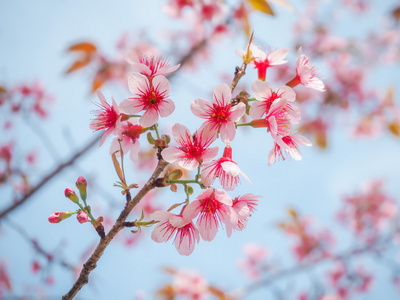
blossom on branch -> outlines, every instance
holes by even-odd
[[[142,54],[138,54],[133,51],[127,55],[126,59],[132,66],[133,71],[139,73],[148,77],[154,77],[158,75],[165,75],[172,72],[176,71],[180,66],[180,64],[173,66],[169,64],[168,60],[164,60],[160,57],[150,56],[146,56]]]
[[[229,144],[234,139],[236,131],[235,124],[243,115],[245,113],[246,107],[244,103],[240,103],[235,106],[231,106],[231,99],[232,97],[230,87],[226,84],[220,84],[214,89],[213,96],[213,100],[209,102],[200,98],[194,100],[191,105],[191,109],[194,115],[206,120],[202,126],[205,130],[217,133],[219,131],[221,135],[221,139],[224,143]]]
[[[289,51],[286,49],[279,49],[274,51],[270,53],[266,53],[252,43],[250,45],[250,49],[253,59],[250,63],[254,65],[258,72],[258,79],[264,81],[265,81],[266,77],[266,73],[268,68],[274,66],[284,64],[287,62],[285,59]],[[247,52],[246,50],[236,50],[236,54],[243,58]]]
[[[116,102],[114,98],[112,98],[112,105],[108,104],[103,94],[99,91],[97,91],[98,98],[100,99],[100,103],[95,103],[100,109],[90,112],[96,116],[91,122],[89,126],[92,130],[96,131],[101,130],[105,130],[102,137],[100,142],[100,146],[102,145],[108,136],[114,132],[120,121],[120,112],[119,107]]]
[[[218,231],[218,229],[223,223],[227,227],[227,233],[229,237],[232,231],[228,229],[236,225],[238,220],[238,218],[232,207],[233,202],[230,196],[225,191],[218,189],[208,188],[199,194],[195,201],[189,204],[190,209],[195,211],[196,215],[199,214],[196,224],[203,240],[208,241],[212,241],[215,237]]]
[[[296,160],[301,160],[302,156],[298,146],[306,146],[311,147],[312,143],[304,136],[292,134],[285,136],[281,139],[282,143],[278,144],[275,141],[274,146],[269,153],[269,160],[268,164],[271,165],[278,158],[285,160],[283,153],[284,152],[289,155]]]
[[[163,211],[156,211],[149,216],[156,221],[159,221],[158,225],[153,229],[151,237],[157,243],[167,242],[169,240],[175,235],[174,242],[178,253],[182,255],[190,255],[194,250],[195,242],[199,242],[200,238],[198,229],[194,225],[192,221],[195,216],[195,211],[186,205],[180,215],[176,215],[172,213]]]
[[[172,128],[172,135],[179,146],[175,148],[175,146],[164,149],[161,154],[166,162],[177,164],[188,170],[193,170],[200,166],[203,161],[208,161],[214,158],[218,152],[218,147],[208,148],[216,139],[216,134],[204,129],[204,128],[197,131],[192,136],[189,130],[183,125],[177,123]]]
[[[122,101],[120,105],[121,110],[128,114],[136,114],[145,111],[143,115],[140,117],[139,121],[142,126],[149,127],[158,122],[159,116],[164,117],[168,117],[175,110],[175,106],[171,99],[169,99],[170,85],[166,77],[162,75],[158,75],[150,80],[144,75],[138,73],[134,73],[129,76],[128,81],[129,89],[134,96],[128,98]]]
[[[239,174],[242,174],[246,179],[250,181],[247,176],[247,175],[242,172],[235,161],[232,160],[232,149],[228,144],[225,148],[223,156],[220,158],[207,163],[204,163],[201,175],[202,182],[207,186],[211,186],[214,182],[217,177],[218,177],[222,186],[226,190],[233,190],[237,186],[240,181]]]

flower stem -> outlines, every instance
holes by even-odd
[[[160,136],[160,134],[158,128],[158,126],[156,122],[153,126],[156,133],[158,139],[162,138]]]

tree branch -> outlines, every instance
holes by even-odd
[[[71,165],[79,158],[89,150],[96,144],[100,141],[100,136],[96,136],[95,138],[89,141],[89,143],[80,150],[71,156],[71,158],[65,162],[59,165],[51,172],[42,179],[42,180],[20,199],[15,202],[7,208],[0,212],[0,220],[4,218],[7,214],[13,211],[24,203],[34,194],[48,183],[57,175],[63,171],[67,167]]]
[[[64,300],[72,299],[79,291],[82,287],[88,283],[89,279],[89,275],[96,267],[99,260],[103,254],[106,248],[119,231],[124,228],[124,223],[128,216],[132,210],[147,193],[151,190],[155,188],[154,183],[155,180],[168,164],[168,163],[161,158],[158,162],[158,164],[155,170],[150,178],[147,182],[134,198],[126,203],[124,208],[113,226],[109,232],[104,239],[101,239],[98,245],[90,257],[84,265],[80,273],[79,277],[68,293],[61,298]]]

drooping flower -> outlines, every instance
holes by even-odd
[[[286,152],[287,155],[289,155],[296,160],[301,160],[302,156],[298,146],[306,146],[310,147],[312,144],[306,137],[299,135],[293,134],[285,136],[281,139],[282,142],[278,144],[275,141],[274,146],[269,153],[269,160],[268,164],[270,165],[275,162],[276,159],[279,158],[283,160],[285,159],[283,152]]]
[[[250,49],[253,59],[250,64],[253,64],[258,71],[258,79],[264,81],[265,81],[267,69],[270,67],[283,64],[287,62],[285,59],[289,51],[286,49],[279,49],[267,54],[258,47],[251,43],[250,45]],[[247,51],[243,50],[236,50],[236,54],[243,58],[246,55]]]
[[[101,130],[105,130],[102,137],[100,143],[100,147],[104,143],[105,139],[112,133],[114,132],[120,120],[120,112],[119,107],[116,102],[114,98],[112,98],[112,105],[108,104],[103,94],[99,91],[97,91],[98,98],[100,99],[100,103],[94,103],[100,108],[91,112],[96,116],[91,122],[89,126],[92,130],[96,131]]]
[[[282,138],[292,133],[292,123],[297,124],[300,119],[300,113],[297,107],[287,103],[287,100],[283,99],[279,99],[273,102],[267,114],[265,119],[267,123],[269,132],[276,143],[280,145],[281,147],[285,147],[284,142],[282,142]]]
[[[159,116],[164,117],[171,115],[175,108],[175,106],[171,99],[169,99],[170,84],[166,77],[162,75],[155,76],[151,81],[144,75],[138,73],[134,73],[129,76],[128,81],[129,89],[134,96],[128,98],[122,101],[120,105],[121,110],[128,114],[135,114],[145,110],[144,114],[140,117],[139,121],[142,126],[149,127],[158,122]]]
[[[154,77],[158,75],[165,75],[172,72],[176,71],[180,66],[180,64],[173,66],[170,65],[168,60],[163,59],[160,57],[151,56],[147,56],[142,54],[137,54],[136,52],[132,52],[127,55],[126,59],[132,66],[133,71],[149,77]]]
[[[140,135],[148,129],[137,124],[136,119],[132,118],[124,122],[121,122],[116,132],[116,137],[113,141],[110,148],[110,154],[117,152],[117,156],[121,156],[119,152],[121,147],[125,155],[130,151],[130,159],[134,162],[138,161],[140,145],[139,139]]]
[[[245,112],[246,107],[244,103],[240,103],[235,106],[230,105],[232,96],[229,86],[226,84],[220,84],[214,89],[213,98],[211,102],[198,98],[193,101],[191,105],[191,109],[194,115],[206,120],[202,126],[208,131],[216,132],[220,131],[222,142],[229,144],[234,139],[236,131],[235,122],[241,118]]]
[[[200,239],[198,229],[194,225],[192,221],[195,216],[195,211],[186,206],[179,216],[172,213],[163,211],[155,211],[149,216],[154,220],[159,222],[152,232],[152,240],[158,243],[166,242],[172,238],[175,234],[174,242],[178,253],[182,255],[190,255],[194,250],[196,241],[198,243]]]
[[[236,213],[238,217],[238,221],[236,225],[232,229],[239,231],[243,230],[246,226],[247,225],[248,217],[254,212],[255,208],[258,204],[258,198],[260,198],[263,196],[259,196],[249,193],[246,194],[238,197],[233,200],[233,204],[232,207]]]
[[[218,152],[218,147],[208,148],[216,139],[216,134],[212,132],[202,129],[195,132],[193,136],[191,134],[189,130],[183,125],[177,123],[172,128],[172,133],[175,140],[179,146],[171,146],[163,150],[161,154],[166,161],[170,163],[177,164],[188,170],[193,170],[200,166],[203,161],[208,161],[214,158]]]
[[[225,224],[227,228],[237,224],[237,216],[235,212],[232,208],[232,200],[228,194],[224,191],[219,189],[208,188],[199,194],[196,200],[189,204],[191,210],[195,211],[196,215],[199,214],[196,224],[201,236],[204,241],[212,241],[216,236],[219,227]],[[228,236],[230,236],[231,230],[227,231]]]
[[[254,119],[259,119],[269,112],[271,105],[276,101],[280,99],[286,100],[288,102],[294,102],[296,97],[295,92],[290,87],[286,86],[282,86],[277,88],[275,92],[274,92],[272,87],[269,83],[258,80],[252,83],[251,87],[253,94],[257,101],[252,104],[249,112],[250,116]]]
[[[233,190],[237,186],[240,181],[239,177],[239,173],[243,175],[246,179],[250,181],[247,176],[241,171],[236,162],[232,161],[232,149],[228,144],[225,148],[223,156],[220,158],[207,163],[204,163],[201,175],[202,182],[207,186],[211,186],[214,182],[218,176],[220,182],[222,186],[225,190]]]
[[[302,51],[301,46],[298,51],[299,57],[296,63],[296,76],[292,80],[287,83],[288,86],[293,87],[299,84],[301,84],[306,87],[314,89],[322,92],[325,91],[325,86],[321,79],[317,78],[317,73],[314,67],[310,63],[310,58],[303,54],[301,54]]]

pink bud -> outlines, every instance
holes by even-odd
[[[86,189],[87,185],[87,183],[86,179],[82,176],[81,176],[77,179],[76,184],[76,186],[78,189],[80,193],[80,195],[83,201],[85,201],[87,197]]]
[[[80,211],[77,216],[77,221],[78,219],[79,223],[84,223],[88,221],[88,216],[86,212],[82,211]]]
[[[65,191],[65,197],[69,199],[75,203],[78,203],[79,201],[79,200],[74,190],[70,189],[71,188],[66,188]]]
[[[65,219],[69,218],[73,213],[68,211],[64,212],[55,212],[50,215],[48,219],[50,223],[58,223]]]

